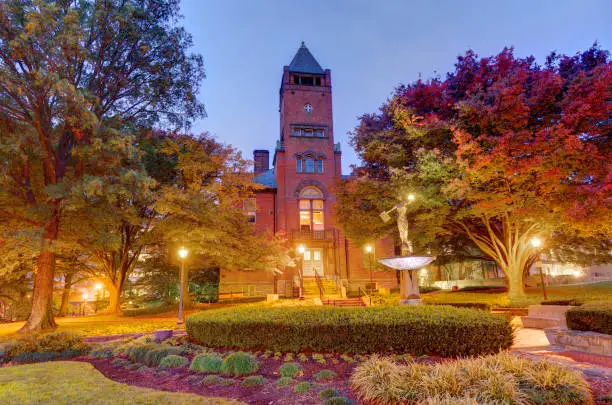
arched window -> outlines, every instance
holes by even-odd
[[[323,156],[316,157],[311,154],[301,155],[296,156],[296,173],[323,173]]]
[[[322,192],[317,187],[308,186],[301,190],[299,196],[299,212],[300,230],[305,231],[317,231],[324,230],[324,216],[323,211],[324,205]]]

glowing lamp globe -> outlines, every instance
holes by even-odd
[[[533,237],[530,242],[531,242],[531,245],[535,248],[539,248],[542,244],[542,243],[541,239],[537,237]]]
[[[367,245],[365,246],[365,250],[367,253],[371,253],[373,250],[372,246],[371,245]]]
[[[188,250],[186,248],[182,247],[178,249],[178,255],[181,259],[185,259],[186,258],[188,254]]]

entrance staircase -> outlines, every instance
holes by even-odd
[[[345,299],[327,299],[323,301],[323,305],[342,307],[366,307],[365,303],[363,302],[361,298],[347,298]]]
[[[304,297],[320,297],[320,290],[319,286],[315,277],[304,277]],[[324,298],[335,297],[339,295],[338,290],[336,284],[333,280],[320,279],[320,282],[323,289],[323,294]]]

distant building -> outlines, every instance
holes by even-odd
[[[348,240],[336,224],[333,209],[336,198],[333,192],[335,183],[341,178],[341,154],[340,144],[334,142],[331,71],[321,67],[303,42],[291,63],[283,68],[280,90],[280,132],[270,168],[270,152],[266,150],[254,150],[254,164],[255,180],[266,188],[256,193],[256,198],[245,203],[245,209],[254,222],[257,231],[285,235],[295,251],[300,244],[306,248],[303,258],[304,287],[306,295],[319,295],[318,288],[313,286],[316,276],[320,276],[327,294],[339,293],[341,285],[349,291],[355,291],[369,284],[369,258],[363,251],[363,247]],[[299,283],[297,268],[287,268],[280,274],[222,270],[220,276],[220,292],[223,297],[233,293],[248,295],[263,295],[269,292],[291,297]],[[373,279],[380,287],[397,288],[396,274],[392,271],[373,272]],[[376,241],[372,259],[393,255],[394,249],[391,239]]]

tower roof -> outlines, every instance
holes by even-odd
[[[310,52],[303,41],[302,41],[301,45],[291,62],[289,66],[289,71],[294,72],[302,73],[319,74],[323,74],[325,73],[323,69]]]

